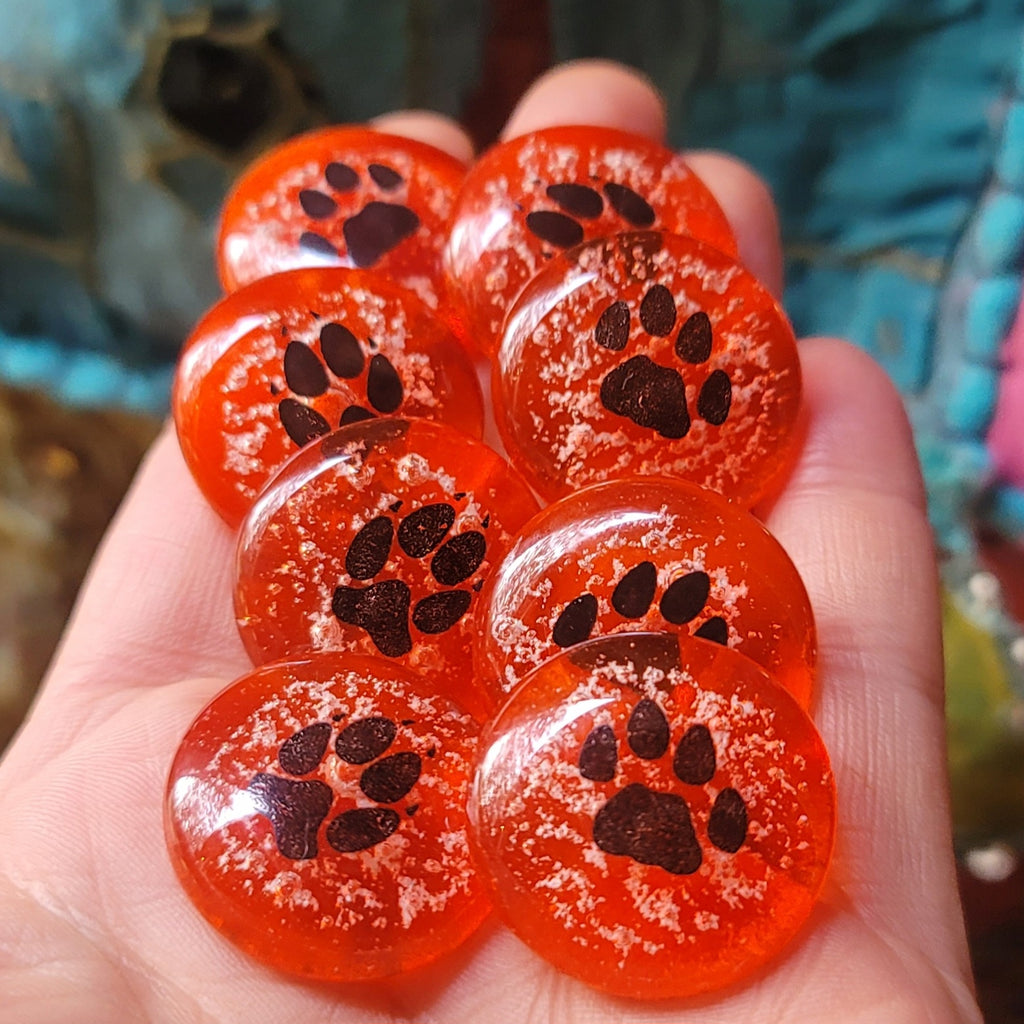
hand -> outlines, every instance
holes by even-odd
[[[822,653],[814,717],[831,753],[838,786],[840,834],[831,876],[817,910],[786,954],[750,982],[694,1003],[637,1003],[606,998],[549,967],[494,922],[457,953],[428,970],[361,987],[308,984],[274,973],[240,954],[199,917],[178,885],[165,850],[161,819],[164,784],[173,752],[192,718],[214,693],[249,667],[231,618],[232,535],[200,499],[169,431],[157,441],[103,545],[34,711],[0,766],[0,990],[6,994],[1,1019],[20,1022],[241,1022],[409,1020],[419,1022],[597,1021],[766,1022],[980,1022],[973,996],[952,859],[945,769],[941,658],[935,563],[918,470],[902,405],[887,378],[865,355],[833,339],[802,341],[808,428],[800,459],[784,492],[762,515],[803,573],[816,612]],[[505,131],[510,136],[555,123],[602,123],[660,137],[665,127],[661,102],[639,78],[614,66],[593,63],[560,68],[541,79],[521,102]],[[777,293],[782,285],[776,217],[766,189],[745,167],[723,156],[697,153],[689,158],[731,217],[744,261]],[[455,125],[433,115],[406,113],[380,119],[386,130],[416,135],[469,160],[469,142]]]

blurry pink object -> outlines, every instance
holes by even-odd
[[[988,440],[999,481],[1024,489],[1024,304],[1023,302],[1003,348],[1004,369],[1001,375],[999,396]]]

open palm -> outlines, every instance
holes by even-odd
[[[494,921],[440,965],[361,987],[318,985],[278,975],[235,950],[201,919],[180,889],[165,850],[161,817],[164,784],[174,749],[194,715],[219,688],[248,669],[231,614],[233,535],[202,502],[169,433],[158,439],[106,540],[34,711],[0,768],[0,1020],[29,1024],[112,1022],[455,1021],[580,1022],[589,1021],[770,1022],[977,1022],[951,856],[944,762],[941,667],[934,558],[910,436],[898,398],[885,377],[865,356],[837,341],[819,339],[801,342],[806,391],[806,433],[801,456],[784,492],[763,515],[804,576],[817,616],[820,644],[819,689],[812,712],[834,760],[840,812],[837,852],[825,893],[811,920],[784,956],[747,984],[695,1001],[648,1004],[608,998],[553,970]],[[659,137],[663,131],[663,106],[645,83],[621,68],[592,62],[559,69],[539,81],[516,109],[506,135],[557,123],[603,123]],[[750,269],[777,291],[781,270],[775,215],[766,190],[749,171],[727,157],[694,153],[692,162],[727,211]],[[468,158],[468,143],[456,126],[433,115],[406,113],[382,119],[389,131],[409,133]]]

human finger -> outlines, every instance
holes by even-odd
[[[469,163],[474,157],[474,148],[471,138],[462,126],[455,121],[441,114],[425,110],[411,109],[387,113],[373,119],[370,123],[376,130],[423,142],[443,150],[464,163]]]
[[[830,750],[837,782],[840,826],[833,880],[876,931],[925,954],[946,977],[967,979],[969,972],[953,864],[945,764],[942,671],[936,560],[911,433],[899,395],[881,368],[861,351],[834,339],[802,342],[808,432],[797,464],[766,522],[787,549],[804,578],[815,611],[819,641],[819,690],[814,715]]]
[[[650,80],[640,73],[615,62],[604,60],[581,60],[558,65],[539,77],[524,94],[511,114],[501,134],[503,140],[551,126],[584,124],[624,129],[660,141],[664,139],[666,127],[664,102]]]
[[[687,163],[709,188],[724,211],[736,235],[740,259],[776,298],[781,298],[783,290],[783,255],[778,214],[770,187],[750,166],[732,156],[715,151],[691,151],[684,154]]]

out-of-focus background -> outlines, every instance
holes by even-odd
[[[91,556],[164,412],[176,350],[198,316],[219,297],[212,248],[218,207],[233,177],[260,152],[293,133],[328,122],[359,121],[401,106],[429,107],[463,119],[481,147],[492,141],[517,97],[535,76],[557,60],[609,56],[645,70],[667,96],[673,145],[716,146],[743,156],[771,183],[779,203],[788,264],[786,304],[798,332],[845,334],[879,358],[904,394],[922,455],[945,586],[950,761],[960,873],[980,994],[989,1024],[1024,1023],[1024,454],[1024,322],[1018,316],[1024,260],[1024,0],[458,0],[376,0],[371,16],[361,0],[40,0],[28,5],[0,0],[0,747],[16,730],[60,634]]]

